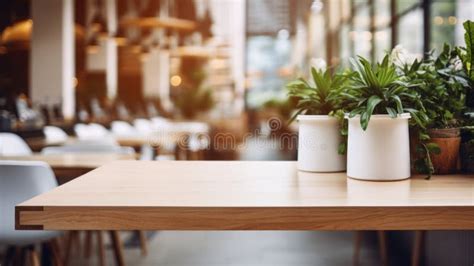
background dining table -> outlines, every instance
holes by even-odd
[[[59,184],[63,184],[86,173],[106,164],[119,160],[137,160],[137,154],[103,153],[72,153],[50,154],[33,153],[35,154],[24,156],[0,156],[0,160],[41,161],[48,163],[54,171]]]

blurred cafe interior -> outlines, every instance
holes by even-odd
[[[299,77],[310,78],[310,67],[334,69],[350,67],[350,58],[361,56],[376,63],[399,44],[418,59],[429,52],[440,53],[445,42],[453,46],[464,46],[465,38],[464,21],[474,20],[474,0],[40,0],[1,0],[0,8],[0,170],[0,193],[0,265],[324,265],[474,265],[474,234],[470,231],[435,231],[424,234],[422,250],[414,251],[413,241],[419,235],[412,231],[235,231],[72,230],[62,233],[39,234],[26,237],[12,229],[15,219],[12,207],[34,196],[14,197],[26,188],[36,186],[20,179],[12,183],[6,179],[12,175],[3,163],[16,162],[16,170],[27,175],[48,175],[38,170],[22,172],[22,165],[31,162],[45,162],[60,187],[87,173],[100,173],[95,169],[118,160],[137,160],[166,165],[173,161],[297,161],[298,122],[288,123],[296,108],[295,102],[288,98],[286,84]],[[414,264],[414,252],[420,252]]]

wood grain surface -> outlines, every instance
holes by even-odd
[[[68,230],[259,230],[406,230],[439,229],[474,229],[474,176],[460,175],[435,176],[429,181],[420,176],[398,182],[373,182],[348,179],[345,173],[320,174],[297,171],[295,162],[189,161],[159,162],[120,161],[108,164],[51,191],[27,201],[17,206],[17,228],[34,228]]]

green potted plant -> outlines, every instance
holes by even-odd
[[[405,78],[396,71],[396,66],[387,54],[381,62],[372,66],[365,58],[351,59],[354,73],[351,77],[349,89],[344,94],[347,99],[350,113],[346,115],[349,126],[348,131],[347,172],[348,176],[357,179],[381,181],[405,179],[411,177],[410,164],[409,133],[409,119],[412,118],[415,123],[421,124],[425,118],[419,96],[413,89],[413,84],[409,83]]]
[[[463,171],[470,173],[474,172],[474,100],[474,21],[467,21],[463,23],[465,31],[465,48],[458,48],[458,52],[463,64],[464,76],[467,81],[466,87],[467,95],[467,105],[469,114],[466,116],[470,117],[466,121],[468,126],[464,127],[461,131],[461,166]]]
[[[467,80],[467,106],[472,109],[469,111],[474,111],[474,51],[474,21],[469,20],[463,23],[465,31],[465,48],[459,47],[458,49],[458,53],[462,61],[466,80]]]
[[[457,169],[461,141],[460,134],[460,127],[463,122],[463,117],[466,110],[466,91],[465,87],[466,81],[462,76],[462,64],[459,58],[459,54],[457,50],[445,45],[443,51],[436,58],[433,51],[420,62],[416,61],[412,66],[403,68],[403,73],[412,83],[416,84],[415,89],[420,96],[428,119],[425,124],[426,130],[422,133],[427,135],[422,141],[432,148],[422,157],[427,158],[428,167],[438,174],[447,174],[455,172]],[[419,169],[423,167],[418,166]]]
[[[341,120],[337,116],[341,117],[343,100],[341,96],[347,81],[347,76],[342,74],[331,74],[330,70],[319,70],[311,68],[312,81],[307,81],[303,79],[299,79],[291,82],[287,85],[288,95],[297,99],[297,111],[290,121],[297,119],[299,123],[298,150],[298,170],[317,172],[333,172],[344,171],[346,167],[345,155],[339,152],[339,147],[343,141],[342,137],[340,133],[341,127]]]
[[[175,101],[175,105],[179,110],[182,116],[188,119],[192,119],[200,113],[205,112],[210,110],[214,107],[215,103],[212,92],[212,90],[205,88],[201,87],[195,89],[185,88],[179,96]]]

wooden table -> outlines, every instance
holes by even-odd
[[[77,153],[55,154],[51,154],[45,155],[36,153],[29,156],[0,156],[0,160],[18,160],[39,161],[43,161],[49,164],[53,170],[60,184],[62,184],[106,164],[119,160],[135,160],[137,155],[109,153]]]
[[[77,142],[77,138],[73,137],[69,137],[66,141],[50,141],[43,137],[38,137],[40,138],[30,138],[25,140],[30,148],[35,152],[40,152],[43,148],[53,146],[60,146],[68,144],[72,144],[76,142]]]
[[[16,229],[69,230],[429,230],[474,229],[474,176],[459,175],[435,176],[429,181],[419,177],[397,182],[371,182],[348,179],[344,173],[317,174],[297,171],[295,162],[184,161],[166,162],[124,161],[110,163],[53,190],[22,203],[16,207]]]

